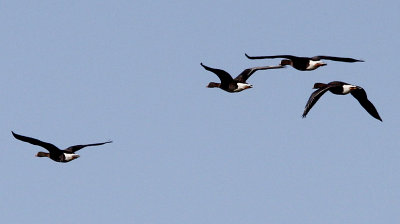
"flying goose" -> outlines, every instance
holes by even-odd
[[[280,65],[290,65],[294,68],[301,71],[309,71],[317,69],[318,67],[328,65],[320,60],[323,60],[321,59],[336,61],[347,62],[351,63],[356,62],[364,62],[363,60],[359,60],[357,59],[340,57],[326,56],[303,57],[299,57],[291,55],[285,55],[263,56],[250,56],[246,54],[245,54],[247,58],[252,59],[265,59],[282,58],[286,58],[282,60],[281,61]]]
[[[254,73],[259,70],[274,69],[278,68],[282,68],[285,67],[281,65],[275,66],[271,66],[255,67],[246,69],[241,73],[234,79],[233,79],[231,75],[225,71],[220,69],[211,68],[207,66],[203,65],[201,62],[201,66],[205,68],[207,70],[214,73],[218,76],[221,81],[221,83],[210,82],[207,86],[209,88],[219,88],[228,92],[239,92],[246,89],[254,87],[250,84],[246,83],[246,80]]]
[[[327,84],[321,83],[315,83],[313,88],[317,90],[312,93],[305,107],[302,117],[305,118],[307,114],[313,106],[324,93],[328,91],[328,90],[334,94],[341,95],[345,95],[349,93],[358,100],[361,105],[370,115],[379,120],[382,121],[382,120],[373,104],[368,100],[367,95],[365,91],[362,87],[354,85],[339,81],[334,81]]]
[[[71,146],[64,150],[62,150],[50,143],[44,142],[37,139],[16,134],[16,133],[12,132],[13,136],[17,139],[21,141],[27,142],[34,145],[40,146],[48,150],[48,154],[47,152],[38,152],[35,157],[48,157],[53,160],[57,162],[69,162],[75,159],[80,157],[79,155],[75,154],[75,152],[85,147],[90,146],[95,146],[102,145],[107,143],[111,143],[113,141],[110,141],[99,143],[80,145]]]

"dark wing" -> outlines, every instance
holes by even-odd
[[[292,60],[299,57],[296,56],[290,55],[282,55],[266,56],[250,56],[245,53],[245,56],[250,59],[267,59],[280,58],[284,58]]]
[[[254,73],[259,70],[274,69],[280,68],[284,68],[286,66],[279,65],[277,66],[269,66],[255,67],[246,69],[241,73],[233,80],[235,80],[241,83],[245,83],[248,78]]]
[[[44,148],[50,152],[50,153],[54,153],[60,150],[55,146],[52,144],[45,142],[40,141],[40,140],[29,137],[24,136],[16,134],[17,133],[12,132],[13,136],[17,139],[21,141],[22,141],[35,145],[40,146]]]
[[[308,113],[314,105],[324,93],[328,91],[332,86],[328,86],[324,88],[321,88],[313,92],[310,97],[305,107],[302,117],[305,118]]]
[[[321,60],[321,59],[337,61],[346,62],[352,62],[350,63],[357,62],[363,62],[365,61],[351,58],[340,57],[326,56],[325,56],[315,56],[310,59],[315,60]]]
[[[108,142],[97,143],[91,144],[81,145],[77,145],[69,147],[63,151],[73,153],[85,147],[90,146],[96,146],[105,144],[110,143],[112,143],[112,141],[106,141]]]
[[[205,68],[205,69],[214,73],[218,76],[221,81],[221,83],[224,82],[224,83],[227,82],[227,83],[232,82],[233,79],[230,74],[223,70],[212,68],[209,67],[204,65],[201,62],[201,66]]]
[[[382,121],[382,120],[373,104],[368,100],[367,95],[364,89],[360,87],[357,87],[357,89],[352,91],[351,93],[359,102],[362,106],[370,115],[379,120]]]

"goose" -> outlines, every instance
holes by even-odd
[[[315,83],[313,88],[317,90],[312,93],[305,107],[302,117],[305,118],[308,113],[316,102],[318,101],[321,96],[329,90],[331,93],[339,95],[345,95],[349,93],[355,98],[356,98],[363,108],[373,117],[381,121],[382,120],[373,104],[368,100],[367,95],[365,91],[362,87],[354,85],[339,81],[334,81],[327,84],[321,83]]]
[[[217,69],[206,66],[202,63],[200,63],[202,67],[209,71],[214,73],[218,76],[221,81],[221,83],[210,82],[207,86],[209,88],[219,88],[226,91],[231,93],[235,92],[239,92],[249,88],[250,88],[254,87],[250,84],[246,83],[246,80],[254,73],[259,70],[261,70],[282,68],[285,67],[281,65],[275,66],[271,66],[255,67],[246,69],[241,73],[234,79],[233,79],[231,75],[225,71],[220,69]]]
[[[85,147],[90,146],[95,146],[102,145],[108,143],[112,143],[112,141],[110,141],[99,143],[81,145],[77,145],[71,146],[63,150],[62,150],[50,143],[44,142],[34,138],[24,136],[17,134],[12,131],[12,135],[17,139],[21,141],[25,142],[45,148],[48,152],[38,152],[35,157],[47,157],[57,162],[69,162],[80,157],[79,155],[75,154],[75,152]]]
[[[301,57],[290,55],[285,55],[263,56],[250,56],[246,54],[245,55],[246,57],[250,59],[265,59],[282,58],[286,58],[282,60],[281,61],[280,65],[290,65],[294,68],[301,71],[309,71],[317,69],[317,68],[323,66],[328,65],[320,60],[324,60],[322,59],[328,60],[346,62],[352,63],[357,62],[363,62],[365,61],[351,58],[340,57],[326,56]]]

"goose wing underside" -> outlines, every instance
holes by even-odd
[[[355,62],[365,62],[362,60],[360,60],[352,58],[340,57],[329,56],[325,56],[319,55],[321,56],[316,56],[312,57],[312,60],[316,60],[317,61],[322,59],[335,61],[346,62],[352,63]]]
[[[367,95],[364,89],[360,87],[357,88],[357,89],[351,92],[352,96],[358,100],[358,101],[361,105],[370,115],[379,120],[382,121],[382,120],[375,107],[372,103],[368,100]]]
[[[329,90],[330,86],[326,86],[328,87],[318,89],[312,93],[305,107],[302,117],[305,118],[308,113],[315,104],[323,94]]]
[[[96,143],[91,144],[79,145],[71,146],[64,150],[66,152],[74,153],[75,152],[85,147],[92,146],[97,146],[113,142],[111,141],[106,141],[108,142]]]
[[[204,65],[201,62],[201,66],[205,69],[211,72],[212,72],[218,76],[221,81],[221,83],[224,82],[224,83],[226,82],[228,83],[232,81],[233,79],[230,74],[223,70],[219,69],[212,68]]]
[[[286,66],[279,65],[277,66],[267,66],[255,67],[246,69],[241,73],[233,80],[235,80],[241,83],[245,83],[249,77],[257,71],[260,70],[275,69],[279,68],[283,68]]]
[[[13,136],[17,139],[21,141],[29,143],[35,145],[40,146],[44,148],[50,152],[51,153],[53,153],[59,151],[59,149],[55,146],[53,144],[41,141],[37,139],[25,136],[19,135],[13,132],[12,131]]]
[[[297,56],[289,55],[281,55],[265,56],[249,56],[249,55],[245,53],[245,56],[250,59],[269,59],[280,58],[284,58],[292,60],[293,59],[298,58]]]

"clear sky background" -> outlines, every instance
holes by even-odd
[[[1,99],[0,215],[2,223],[60,223],[217,224],[281,224],[292,223],[357,224],[400,223],[400,144],[399,93],[400,1],[195,1],[4,1],[0,3],[0,63]],[[203,69],[200,63],[225,70],[235,76],[248,67],[279,64],[279,60],[248,60],[243,53],[254,55],[292,54],[300,56],[330,55],[364,59],[364,63],[346,63],[327,61],[328,65],[311,72],[303,72],[290,68],[257,72],[248,81],[254,88],[235,94],[204,87],[211,81],[219,81],[217,76]],[[352,96],[325,94],[304,119],[300,116],[316,82],[328,82],[337,80],[362,86],[382,117],[383,123],[371,117]],[[80,158],[65,164],[34,156],[42,148],[13,139],[11,130],[17,133],[50,142],[62,148],[72,145],[114,140],[111,144],[79,150]]]

